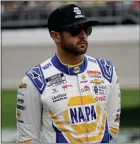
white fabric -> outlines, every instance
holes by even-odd
[[[62,83],[56,86],[46,86],[42,94],[40,94],[35,86],[28,76],[23,76],[22,83],[28,86],[24,88],[19,88],[17,96],[18,99],[22,99],[25,101],[21,104],[17,103],[18,105],[22,105],[25,109],[23,110],[17,108],[17,131],[18,133],[17,140],[21,142],[31,139],[33,144],[41,142],[48,143],[56,143],[57,135],[52,125],[53,124],[58,130],[62,132],[63,137],[70,143],[78,142],[85,143],[92,143],[101,142],[105,131],[106,118],[108,125],[109,129],[112,128],[119,130],[119,121],[116,120],[116,114],[120,114],[120,91],[118,79],[114,66],[113,67],[113,74],[111,82],[104,78],[98,63],[97,63],[96,59],[86,56],[86,57],[95,60],[92,62],[88,60],[87,69],[82,73],[75,75],[70,75],[63,73],[66,79],[66,83]],[[62,72],[58,69],[52,64],[51,59],[49,59],[44,62],[40,64],[41,66],[44,78],[46,79]],[[42,69],[44,65],[47,65],[46,69]],[[117,134],[110,133],[113,137]],[[88,73],[89,70],[94,73]]]

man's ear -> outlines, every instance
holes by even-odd
[[[60,36],[59,32],[52,31],[51,30],[50,35],[56,43],[59,43],[60,41]]]

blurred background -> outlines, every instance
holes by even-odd
[[[1,9],[2,49],[2,88],[1,92],[2,100],[2,109],[1,113],[2,117],[2,143],[14,143],[16,140],[16,96],[17,88],[25,72],[32,67],[42,62],[55,54],[55,45],[48,33],[47,24],[48,17],[52,11],[61,5],[64,5],[70,3],[74,3],[82,7],[89,18],[98,20],[100,24],[97,26],[93,27],[93,31],[89,39],[89,45],[87,54],[94,57],[100,57],[111,60],[116,67],[120,82],[121,90],[121,109],[120,132],[111,143],[140,143],[140,117],[139,113],[140,109],[139,75],[139,37],[140,15],[140,1],[106,1],[102,0],[94,1],[80,0],[82,1],[60,1],[62,2],[54,1],[1,1]]]
[[[58,6],[67,4],[72,2],[70,1],[60,1],[62,2],[54,1],[3,1],[1,2],[2,8],[1,6],[2,12],[1,16],[2,22],[2,28],[9,28],[38,27],[47,27],[47,21],[48,17],[53,10],[58,7]],[[140,22],[138,18],[140,15],[139,8],[140,2],[138,1],[128,1],[130,0],[124,1],[106,1],[102,0],[94,1],[80,0],[82,1],[75,1],[71,3],[73,3],[77,4],[83,8],[84,9],[87,16],[88,17],[94,18],[100,21],[100,24],[107,24],[105,25],[112,24],[116,24],[114,25],[121,24],[139,24],[139,21]]]

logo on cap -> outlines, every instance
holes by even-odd
[[[78,7],[74,7],[73,13],[74,11],[76,15],[75,14],[75,18],[81,18],[82,17],[83,19],[84,15],[82,15],[81,11]]]

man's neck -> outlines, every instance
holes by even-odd
[[[63,65],[73,67],[71,66],[80,65],[82,62],[83,64],[84,57],[83,59],[83,55],[75,55],[68,53],[64,53],[60,52],[62,53],[57,52],[56,54],[59,60]]]

